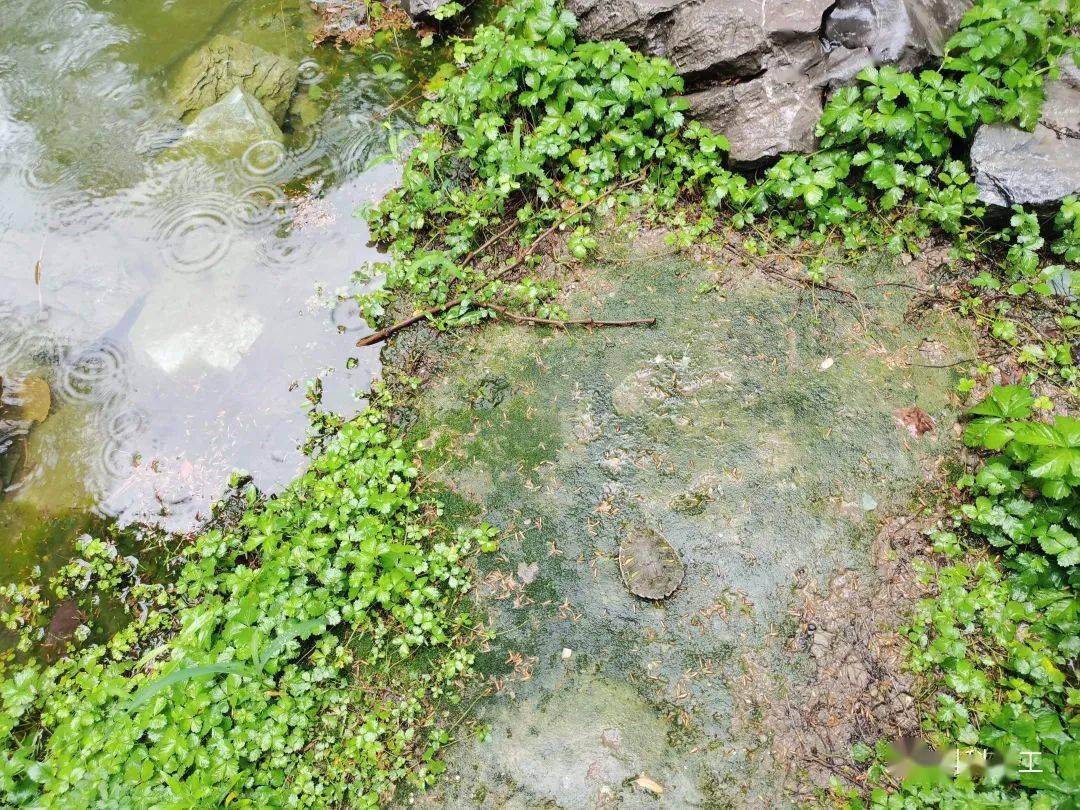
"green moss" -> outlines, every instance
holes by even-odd
[[[538,564],[534,579],[508,598],[497,587],[477,595],[499,632],[486,671],[510,679],[506,692],[482,711],[495,718],[495,738],[521,722],[519,703],[558,694],[567,672],[590,673],[592,683],[631,689],[659,721],[663,736],[704,741],[700,749],[650,775],[683,797],[731,769],[776,788],[765,750],[731,723],[742,656],[753,649],[783,672],[790,656],[763,639],[767,628],[787,615],[795,572],[824,577],[846,566],[865,567],[876,513],[905,505],[925,466],[952,441],[951,370],[914,370],[925,338],[951,352],[971,352],[970,339],[954,319],[938,313],[905,322],[910,293],[876,286],[859,302],[737,275],[721,292],[698,293],[713,275],[709,267],[643,246],[610,254],[586,271],[569,307],[607,318],[653,315],[656,328],[561,332],[496,325],[458,335],[447,365],[418,398],[418,431],[437,438],[422,461],[459,511],[463,500],[507,532],[500,555],[484,561],[485,573],[519,582],[518,566]],[[645,604],[631,597],[622,585],[614,554],[623,530],[639,523],[661,531],[681,554],[688,569],[683,586],[662,605]],[[917,404],[937,421],[937,430],[917,439],[896,427],[893,410]],[[473,768],[510,768],[504,754],[470,747],[454,763],[464,777]],[[850,271],[856,285],[902,277],[903,270],[885,259]],[[498,793],[573,804],[578,796],[521,784]],[[506,661],[512,652],[536,658],[529,681],[516,682]],[[704,752],[717,744],[752,752],[730,763]],[[605,708],[579,722],[600,727],[617,707]],[[862,508],[864,493],[880,504],[876,512]]]

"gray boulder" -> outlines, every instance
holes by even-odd
[[[401,0],[401,5],[410,16],[414,18],[429,17],[439,8],[447,4],[451,0]]]
[[[1070,57],[1066,57],[1059,80],[1047,83],[1045,99],[1039,122],[1031,133],[1009,125],[984,125],[978,129],[971,151],[971,165],[981,201],[994,208],[1006,208],[1016,204],[1042,209],[1054,209],[1064,196],[1080,194],[1080,73]]]
[[[903,69],[915,68],[934,56],[941,56],[946,42],[971,4],[944,0],[838,0],[823,22],[822,37],[827,46],[846,48],[850,50],[865,49],[876,64],[893,64]]]
[[[866,65],[888,63],[911,69],[940,52],[970,4],[970,0],[661,0],[568,0],[568,7],[579,17],[579,36],[590,39],[619,38],[643,52],[669,58],[686,81],[688,98],[697,119],[728,136],[736,164],[755,165],[788,150],[810,151],[816,144],[814,129],[827,91],[850,80]]]
[[[721,84],[687,96],[697,117],[708,122],[717,122],[731,144],[730,159],[736,165],[752,165],[766,158],[772,158],[788,151],[811,151],[815,146],[814,128],[822,112],[821,95],[805,80],[781,71],[774,71],[742,83],[727,85]]]
[[[283,122],[298,79],[298,66],[292,61],[232,37],[217,34],[182,63],[173,82],[172,99],[182,120],[188,120],[200,111],[210,107],[238,87],[258,100],[278,125]]]
[[[731,4],[711,3],[700,5],[682,5],[663,21],[664,31],[664,53],[687,80],[750,76],[759,72],[763,67],[769,51],[768,33],[757,18],[746,16],[753,4],[736,2]]]

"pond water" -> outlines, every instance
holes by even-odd
[[[11,443],[0,506],[0,581],[24,574],[35,564],[63,556],[75,533],[100,520],[150,521],[170,530],[190,531],[222,492],[231,470],[247,470],[262,488],[280,487],[303,467],[305,381],[324,375],[326,406],[350,413],[377,370],[377,352],[353,346],[366,327],[344,293],[355,270],[377,256],[354,209],[378,197],[397,179],[394,163],[371,164],[406,118],[392,104],[416,83],[398,67],[402,52],[348,53],[310,43],[318,19],[309,4],[285,0],[226,2],[219,0],[44,0],[35,4],[3,0],[0,12],[0,368],[8,414],[37,389],[48,416],[0,427],[0,444]],[[262,141],[234,156],[176,146],[185,129],[168,98],[179,64],[215,34],[228,34],[299,63],[299,84],[283,124],[284,142]]]

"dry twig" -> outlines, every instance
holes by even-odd
[[[493,282],[501,280],[519,268],[541,247],[545,240],[568,221],[592,206],[600,202],[615,192],[638,182],[643,178],[644,172],[634,178],[616,186],[611,187],[595,198],[582,204],[544,230],[515,260],[493,277],[483,281],[464,295],[430,308],[426,309],[357,341],[357,346],[364,347],[381,343],[398,332],[418,322],[452,309]],[[465,260],[470,261],[504,232],[510,229],[506,227],[467,256]]]

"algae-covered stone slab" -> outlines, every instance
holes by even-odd
[[[652,600],[662,600],[673,594],[683,579],[685,568],[675,549],[659,533],[649,529],[633,528],[625,536],[619,545],[619,566],[623,581],[629,591],[639,597]]]
[[[238,87],[258,100],[278,125],[283,122],[298,79],[298,67],[295,62],[230,36],[215,35],[205,46],[188,57],[181,66],[173,84],[172,99],[182,119],[187,120],[200,111],[210,107]]]
[[[439,807],[657,807],[657,795],[637,780],[643,774],[663,788],[664,807],[787,807],[782,783],[787,763],[773,754],[768,716],[756,710],[810,664],[790,651],[795,582],[829,580],[842,570],[871,571],[878,517],[908,513],[908,501],[955,440],[957,370],[948,363],[976,352],[972,336],[952,312],[911,309],[916,268],[871,254],[837,274],[861,300],[778,284],[732,265],[721,288],[710,265],[668,253],[657,233],[632,243],[606,238],[608,255],[583,268],[566,309],[606,318],[657,317],[653,329],[550,331],[504,324],[424,338],[447,362],[418,393],[415,436],[430,437],[422,459],[452,520],[483,519],[508,531],[497,555],[484,556],[476,599],[494,625],[497,640],[478,664],[501,688],[476,708],[493,729],[489,740],[454,748]],[[407,362],[417,344],[402,341],[388,349],[390,362]],[[917,436],[897,427],[896,413],[917,414]],[[503,662],[528,659],[528,680]],[[928,343],[938,346],[939,358],[924,357]],[[769,671],[750,683],[755,666]]]

